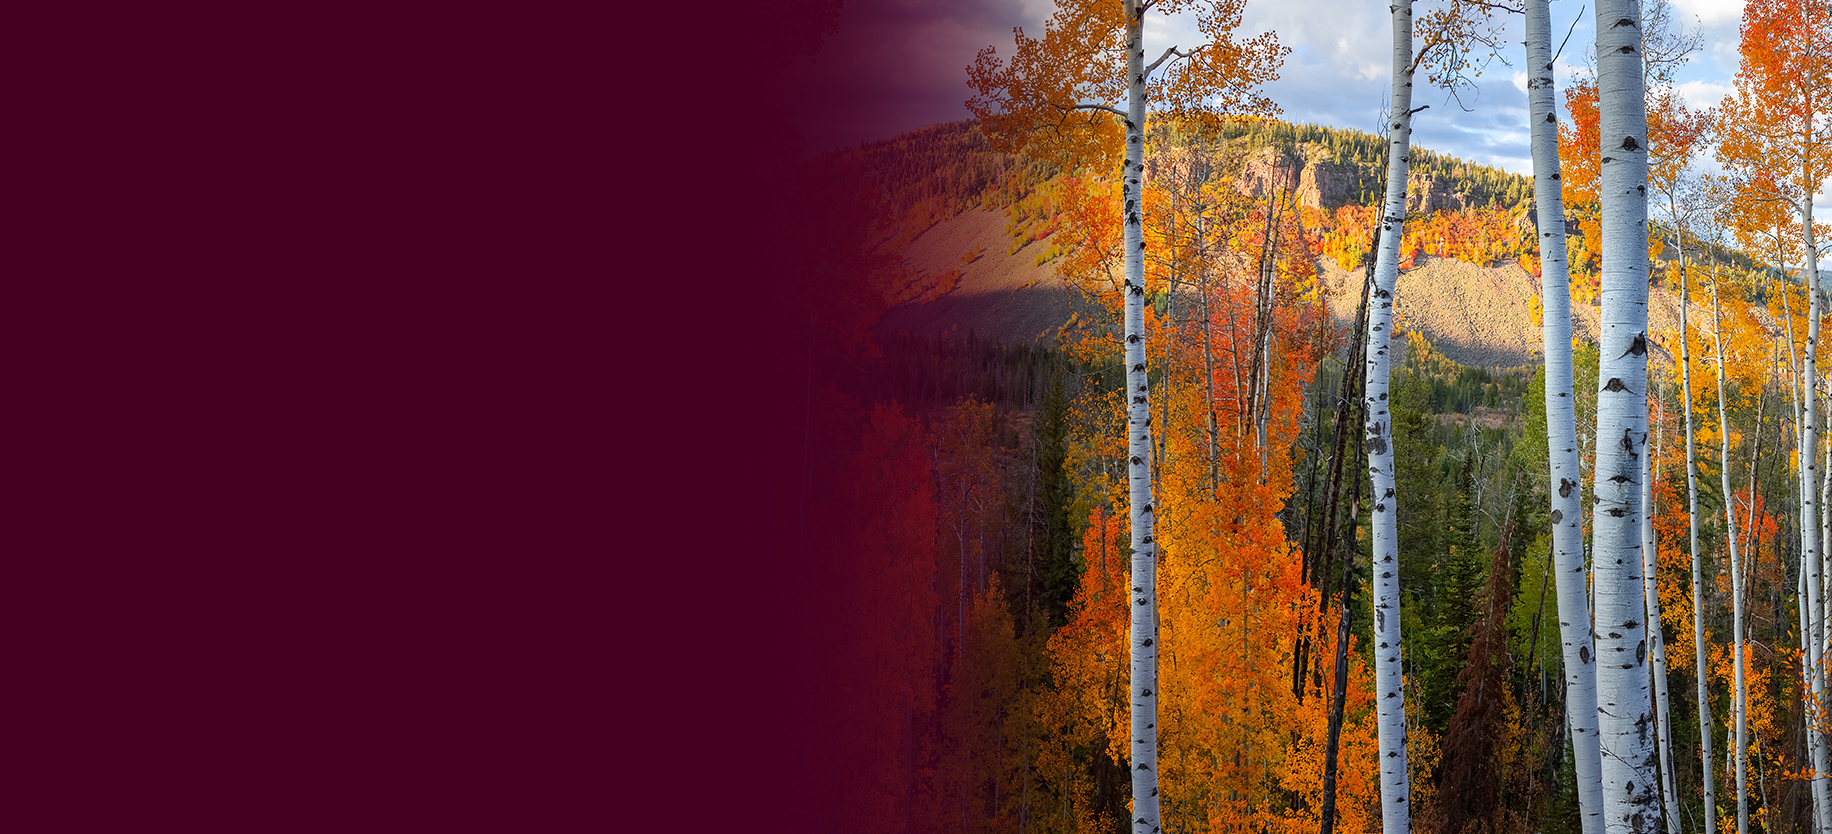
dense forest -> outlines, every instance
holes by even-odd
[[[836,671],[802,703],[834,765],[809,774],[831,827],[892,831],[1119,832],[1138,829],[1138,772],[1152,762],[1159,826],[1172,831],[1392,831],[1381,802],[1379,702],[1403,699],[1408,826],[1444,833],[1599,832],[1585,816],[1555,570],[1556,492],[1594,504],[1615,443],[1600,432],[1608,395],[1623,388],[1601,343],[1568,340],[1579,482],[1554,483],[1548,367],[1466,367],[1448,359],[1420,333],[1397,329],[1383,394],[1371,396],[1368,325],[1377,261],[1409,269],[1420,254],[1542,271],[1541,236],[1570,234],[1570,299],[1596,305],[1610,285],[1596,170],[1567,168],[1560,223],[1539,218],[1533,180],[1414,147],[1401,196],[1411,204],[1393,255],[1378,255],[1382,192],[1391,192],[1385,137],[1258,116],[1189,121],[1167,108],[1139,136],[1138,160],[1083,162],[990,140],[986,121],[941,124],[810,162],[834,193],[809,321],[800,528],[833,588],[798,613]],[[1812,831],[1820,685],[1814,684],[1819,515],[1812,414],[1824,408],[1811,352],[1825,305],[1801,277],[1799,230],[1727,181],[1709,186],[1668,181],[1690,204],[1647,222],[1648,283],[1678,293],[1688,324],[1636,337],[1645,361],[1646,539],[1654,652],[1636,655],[1661,717],[1641,733],[1661,749],[1656,811],[1667,830]],[[917,287],[897,251],[949,217],[974,210],[1003,213],[1012,255],[1049,265],[1092,313],[1037,344],[1005,344],[978,334],[921,336],[873,329],[879,310],[948,293],[951,283]],[[1387,692],[1375,680],[1384,638],[1375,580],[1397,576],[1403,689]],[[1558,129],[1561,155],[1597,154],[1595,88],[1574,93]],[[1323,260],[1369,275],[1354,328],[1331,321]],[[1716,146],[1727,170],[1748,163],[1730,126],[1701,127],[1693,156]],[[1136,654],[1153,647],[1151,724],[1137,725]],[[1375,517],[1397,517],[1397,566],[1379,567]],[[1367,480],[1372,444],[1391,454],[1393,489],[1377,496]],[[1390,416],[1390,436],[1367,430],[1370,403]],[[1152,759],[1138,757],[1139,726],[1151,730]],[[1589,542],[1594,512],[1576,522]]]

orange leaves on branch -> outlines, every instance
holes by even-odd
[[[1051,159],[1065,164],[1112,168],[1121,154],[1120,112],[1125,111],[1129,84],[1124,40],[1128,15],[1146,13],[1132,3],[1109,0],[1059,0],[1041,38],[1028,37],[1022,28],[1014,29],[1013,53],[1008,62],[991,46],[980,51],[966,73],[973,92],[966,105],[998,150]],[[1288,51],[1271,31],[1239,42],[1233,39],[1245,0],[1161,0],[1156,7],[1165,14],[1192,11],[1205,44],[1181,44],[1180,54],[1165,58],[1165,66],[1147,81],[1148,102],[1159,111],[1187,118],[1212,119],[1231,115],[1276,113],[1278,108],[1258,91],[1262,85],[1277,78],[1277,68]]]

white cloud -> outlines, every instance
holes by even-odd
[[[1739,20],[1743,11],[1744,3],[1740,0],[1673,0],[1673,5],[1687,17],[1695,17],[1707,25],[1718,23],[1728,20]]]
[[[1723,97],[1734,91],[1732,84],[1705,80],[1693,80],[1678,84],[1675,88],[1689,109],[1696,111],[1717,107]]]

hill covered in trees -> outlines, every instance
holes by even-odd
[[[807,470],[833,477],[810,482],[805,525],[835,542],[829,566],[849,593],[810,601],[809,617],[847,624],[820,634],[853,677],[812,697],[805,708],[847,715],[850,728],[812,741],[858,765],[829,775],[835,819],[899,821],[914,829],[1081,832],[1125,830],[1124,690],[1125,481],[1118,427],[1124,375],[1117,348],[1111,178],[994,153],[972,124],[956,122],[867,146],[817,162],[856,178],[875,196],[858,244],[878,255],[868,278],[884,315],[849,337],[809,337]],[[1180,648],[1163,665],[1165,819],[1182,832],[1314,825],[1328,683],[1337,647],[1350,659],[1343,756],[1359,762],[1372,755],[1367,504],[1353,346],[1373,211],[1360,201],[1378,181],[1379,137],[1335,129],[1252,121],[1203,140],[1165,128],[1153,134],[1145,198],[1165,221],[1148,229],[1146,333],[1151,372],[1163,633]],[[1468,777],[1448,752],[1480,735],[1506,750],[1495,813],[1542,832],[1579,832],[1562,716],[1556,604],[1549,598],[1546,438],[1531,209],[1524,179],[1419,150],[1414,215],[1404,238],[1392,407],[1416,811],[1426,821],[1445,807],[1436,789]],[[1727,507],[1750,519],[1761,645],[1786,647],[1788,562],[1778,552],[1788,520],[1787,444],[1776,420],[1788,394],[1760,370],[1763,344],[1805,331],[1803,296],[1779,292],[1755,262],[1692,238],[1686,248],[1707,253],[1691,276],[1692,389],[1680,391],[1677,274],[1658,271],[1651,330],[1663,599],[1675,691],[1689,691],[1689,596],[1682,600],[1685,503],[1679,451],[1687,402],[1708,444],[1731,445],[1727,464],[1702,463],[1701,543],[1713,560],[1731,536],[1713,525]],[[1783,648],[1751,661],[1769,798],[1778,818],[1802,808],[1797,710],[1785,672],[1799,659]],[[1706,569],[1705,614],[1715,717],[1728,715],[1729,582],[1722,566]],[[1595,275],[1575,275],[1579,426],[1595,417]],[[1376,814],[1371,773],[1338,786],[1342,830],[1372,830]],[[1488,714],[1464,712],[1478,655],[1504,685]],[[1722,332],[1728,365],[1725,420],[1718,421],[1709,340]],[[1674,700],[1674,746],[1697,745],[1696,707]],[[1729,494],[1711,484],[1724,464],[1735,477]],[[1333,619],[1346,608],[1351,627],[1339,641]]]

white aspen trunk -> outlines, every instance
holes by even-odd
[[[1581,475],[1574,410],[1569,277],[1557,140],[1550,15],[1547,0],[1528,0],[1526,7],[1526,41],[1531,134],[1542,285],[1543,343],[1546,370],[1545,395],[1550,472],[1551,530],[1569,726],[1583,834],[1602,834],[1602,795],[1596,681],[1582,532]]]
[[[1646,620],[1648,624],[1654,702],[1657,719],[1657,748],[1667,834],[1679,834],[1678,809],[1671,744],[1671,733],[1663,633],[1656,583],[1657,563],[1657,545],[1652,517],[1654,508],[1652,460],[1659,455],[1659,442],[1657,438],[1655,454],[1644,457],[1642,501],[1642,577]]]
[[[1817,456],[1818,451],[1816,349],[1820,316],[1820,298],[1810,194],[1799,206],[1803,227],[1803,281],[1808,291],[1809,309],[1802,375],[1804,423],[1800,453],[1802,476],[1801,549],[1811,572],[1808,577],[1808,604],[1812,611],[1808,631],[1813,637],[1807,654],[1813,668],[1809,674],[1811,701],[1807,711],[1808,727],[1812,728],[1824,711],[1826,681],[1824,669],[1826,611],[1822,603],[1822,562],[1818,497]],[[1829,767],[1827,745],[1823,733],[1809,729],[1807,736],[1814,774],[1811,780],[1817,830],[1823,832],[1832,831],[1832,786],[1827,777]],[[1803,171],[1803,176],[1811,173],[1809,163]]]
[[[1720,436],[1720,473],[1727,529],[1726,543],[1729,550],[1733,607],[1733,693],[1732,706],[1734,725],[1732,756],[1737,803],[1738,834],[1748,834],[1746,695],[1743,628],[1744,614],[1742,571],[1737,542],[1737,527],[1734,516],[1734,503],[1729,474],[1729,457],[1728,426],[1724,384],[1725,366],[1717,287],[1714,281],[1712,293],[1716,352],[1717,384]]]
[[[1647,442],[1647,297],[1649,268],[1647,250],[1647,140],[1639,1],[1608,0],[1598,5],[1596,17],[1601,155],[1600,178],[1603,242],[1599,391],[1593,521],[1596,606],[1597,683],[1605,830],[1609,834],[1651,834],[1661,827],[1656,748],[1650,732],[1654,719],[1647,666],[1648,642],[1638,531]]]
[[[1142,218],[1143,140],[1147,116],[1143,51],[1143,2],[1128,0],[1125,5],[1128,88],[1125,159],[1122,194],[1124,202],[1124,361],[1126,366],[1128,471],[1132,578],[1129,632],[1130,767],[1132,786],[1133,834],[1160,834],[1156,719],[1158,715],[1155,570],[1152,450],[1144,323],[1144,246]]]
[[[1380,242],[1370,295],[1366,358],[1365,431],[1373,503],[1371,563],[1374,585],[1374,653],[1382,822],[1383,834],[1410,834],[1409,782],[1402,668],[1401,607],[1398,583],[1397,500],[1388,404],[1392,313],[1405,216],[1411,125],[1412,59],[1412,3],[1400,0],[1392,5],[1393,65],[1388,178]]]
[[[1701,557],[1698,540],[1698,491],[1689,365],[1690,359],[1687,311],[1690,305],[1687,272],[1682,253],[1681,274],[1682,390],[1685,416],[1689,533],[1695,654],[1696,695],[1699,716],[1702,787],[1706,834],[1716,834],[1717,825],[1713,769],[1713,725],[1707,681],[1707,654],[1704,641]]]

